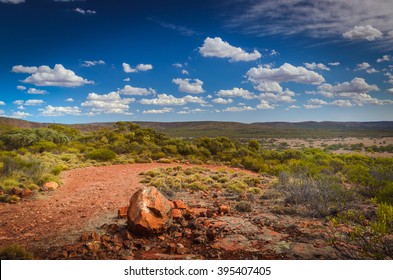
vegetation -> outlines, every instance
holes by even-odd
[[[377,152],[392,152],[392,145],[366,147],[361,142],[346,146],[326,146],[322,149],[303,146],[293,150],[286,142],[280,142],[273,139],[261,141],[250,135],[251,129],[246,133],[241,129],[230,137],[221,136],[212,138],[193,135],[187,139],[181,138],[173,138],[149,128],[142,128],[135,123],[125,122],[118,122],[110,126],[102,126],[98,129],[82,131],[74,127],[54,124],[29,127],[24,123],[24,128],[7,125],[0,125],[0,201],[13,203],[19,200],[24,190],[38,190],[46,181],[59,181],[59,176],[63,170],[94,165],[102,165],[147,162],[156,161],[166,163],[215,163],[246,169],[264,175],[274,176],[278,178],[275,186],[263,195],[260,187],[263,183],[263,176],[252,176],[242,172],[230,172],[226,169],[214,171],[201,168],[183,169],[179,167],[154,170],[146,172],[143,183],[154,186],[168,193],[184,189],[191,190],[221,189],[238,194],[283,198],[285,202],[296,207],[299,213],[323,218],[329,217],[350,227],[352,234],[345,240],[335,237],[342,244],[353,244],[357,248],[364,244],[375,249],[362,248],[357,253],[359,257],[382,258],[382,254],[389,255],[393,219],[390,211],[393,204],[393,158],[376,158],[359,154],[360,151]],[[329,128],[330,134],[320,127],[315,127],[315,131],[309,131],[301,124],[290,127],[277,124],[277,128],[286,128],[282,134],[293,134],[295,127],[297,132],[314,133],[317,137],[330,136],[346,132],[344,127]],[[269,125],[253,124],[258,133],[266,132],[265,136],[278,135],[278,131],[268,133]],[[374,205],[376,212],[366,217],[362,205]],[[352,152],[348,154],[337,154],[330,152],[336,149],[347,149]],[[249,211],[248,204],[240,201],[238,211]],[[389,135],[386,129],[373,127],[378,131],[378,136]],[[265,149],[265,143],[271,144],[274,149]],[[178,128],[177,134],[187,129],[183,126]],[[237,126],[230,129],[228,124],[225,131],[233,131]],[[354,129],[357,134],[368,130]],[[341,251],[349,250],[350,247],[340,247]],[[207,128],[205,133],[198,134],[210,136]],[[204,123],[199,126],[205,129],[208,124]],[[195,128],[198,124],[192,122],[191,126]],[[382,249],[374,244],[383,244]],[[214,123],[208,125],[213,129]]]
[[[0,259],[3,260],[32,260],[33,258],[33,254],[28,251],[24,248],[19,245],[11,245],[4,248],[0,249]]]

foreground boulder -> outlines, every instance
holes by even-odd
[[[129,231],[137,235],[145,235],[158,234],[164,232],[170,225],[172,221],[172,208],[168,200],[154,187],[149,187],[138,191],[131,197],[127,215],[127,223]]]

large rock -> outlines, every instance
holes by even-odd
[[[168,200],[154,187],[149,187],[138,191],[131,197],[127,215],[127,219],[128,229],[136,235],[148,235],[162,233],[169,227],[172,221],[172,208]]]

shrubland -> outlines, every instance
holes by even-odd
[[[151,129],[144,129],[133,123],[127,122],[118,122],[110,128],[103,128],[97,131],[84,132],[69,126],[59,125],[50,125],[44,128],[24,129],[9,127],[2,129],[0,135],[0,200],[13,203],[19,199],[15,194],[15,190],[31,189],[36,190],[47,181],[58,181],[61,171],[85,166],[150,162],[155,161],[169,163],[216,163],[245,169],[258,173],[276,176],[276,182],[268,192],[276,196],[281,195],[286,202],[299,207],[299,213],[322,218],[328,218],[343,222],[351,228],[350,240],[362,244],[361,239],[370,235],[372,245],[391,236],[393,219],[391,212],[393,201],[393,158],[374,158],[356,153],[346,154],[335,154],[331,152],[335,147],[322,149],[312,148],[291,149],[284,143],[277,143],[277,149],[264,149],[257,140],[233,140],[227,137],[203,137],[190,139],[172,138]],[[243,175],[228,174],[223,171],[208,172],[199,168],[185,169],[174,168],[151,171],[145,174],[144,183],[152,185],[169,193],[180,189],[201,190],[208,188],[224,188],[232,192],[260,194],[258,177]],[[363,205],[374,205],[373,213],[364,218],[368,222],[362,222]],[[239,204],[239,211],[250,211],[248,204]],[[363,256],[380,258],[381,254],[379,253],[359,254]],[[355,151],[365,149],[361,144],[349,147]],[[374,147],[367,147],[375,151],[381,151]],[[335,241],[345,238],[335,236]],[[385,150],[389,151],[391,147],[387,146]]]

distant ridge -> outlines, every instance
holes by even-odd
[[[150,122],[136,121],[135,123],[144,128],[150,128],[167,134],[172,137],[194,138],[197,137],[212,137],[223,136],[237,139],[246,138],[280,138],[284,137],[291,138],[309,138],[356,137],[393,137],[393,121],[348,122],[338,122],[326,121],[318,122],[314,121],[296,122],[257,122],[248,124],[236,122],[206,121],[166,122]],[[37,128],[49,126],[49,123],[39,123],[16,119],[0,117],[0,127]],[[114,122],[95,122],[97,123],[75,124],[65,124],[85,131],[95,131],[104,128],[109,128],[113,126]]]

